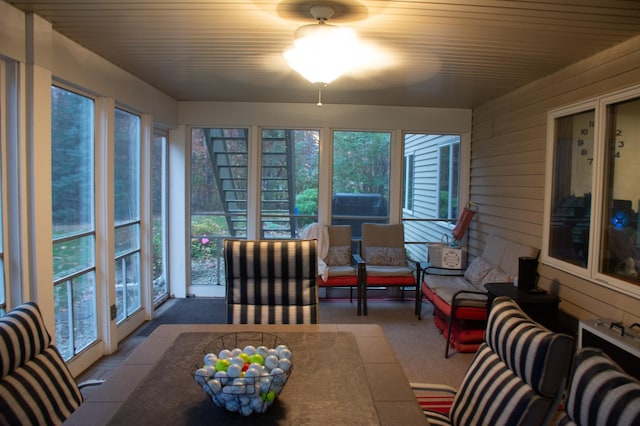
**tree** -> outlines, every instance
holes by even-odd
[[[389,180],[390,141],[390,134],[379,132],[346,132],[340,131],[334,133],[333,192],[360,193],[381,193],[386,194]]]

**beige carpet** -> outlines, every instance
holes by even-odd
[[[346,300],[321,299],[320,308],[320,323],[330,323],[379,324],[383,329],[388,340],[393,347],[409,381],[414,382],[440,383],[458,387],[466,369],[470,362],[473,354],[459,353],[451,351],[448,359],[444,359],[445,341],[443,337],[435,326],[432,316],[432,306],[426,302],[422,306],[422,320],[418,320],[414,313],[414,300],[403,301],[395,300],[370,300],[368,306],[368,316],[356,316],[356,303],[350,303]]]

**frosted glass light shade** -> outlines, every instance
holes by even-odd
[[[294,46],[282,54],[290,67],[314,84],[328,84],[353,68],[355,64],[358,41],[356,32],[349,28],[340,27],[322,23],[301,26],[296,32]]]

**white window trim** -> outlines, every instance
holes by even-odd
[[[451,155],[451,146],[455,144],[459,144],[459,160],[458,183],[459,186],[458,191],[458,210],[461,211],[465,204],[462,203],[462,168],[464,165],[462,161],[463,149],[462,134],[452,134],[446,136],[458,136],[458,141],[447,141],[439,144],[437,148],[436,187],[436,215],[437,217],[440,205],[439,190],[439,182],[441,160],[440,162],[440,149],[444,146],[448,146]],[[452,218],[455,222],[445,221],[441,221],[435,222],[440,225],[449,229],[453,230],[456,225],[455,220],[458,218]],[[452,158],[450,154],[449,162],[451,167]],[[451,180],[451,169],[449,175],[449,180]]]
[[[606,143],[606,117],[608,105],[640,97],[640,85],[639,85],[549,111],[547,117],[546,171],[545,176],[545,197],[542,244],[540,256],[543,264],[559,269],[596,284],[636,298],[640,299],[640,286],[599,272],[600,249],[602,240],[603,198],[605,196],[603,187]],[[590,225],[589,254],[586,267],[581,267],[550,256],[548,251],[551,213],[551,202],[555,138],[555,119],[568,115],[586,111],[595,108],[594,141],[594,152]]]
[[[416,154],[414,149],[412,151],[404,153],[403,158],[403,190],[402,207],[403,213],[413,214],[415,207],[415,162]],[[409,182],[410,178],[414,183],[411,188],[412,193],[413,191],[412,202],[412,208],[407,208],[407,199],[409,187]],[[406,165],[407,167],[407,159],[411,157],[413,165],[412,170],[412,174],[410,177]]]

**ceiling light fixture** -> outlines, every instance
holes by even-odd
[[[304,25],[296,30],[294,34],[295,38],[294,46],[283,53],[285,59],[291,68],[298,72],[305,78],[318,87],[319,91],[318,106],[321,106],[321,90],[334,80],[350,70],[355,66],[358,43],[357,33],[353,29],[331,25],[326,23],[334,14],[333,8],[326,6],[313,6],[310,11],[311,15],[317,20],[317,24]]]

